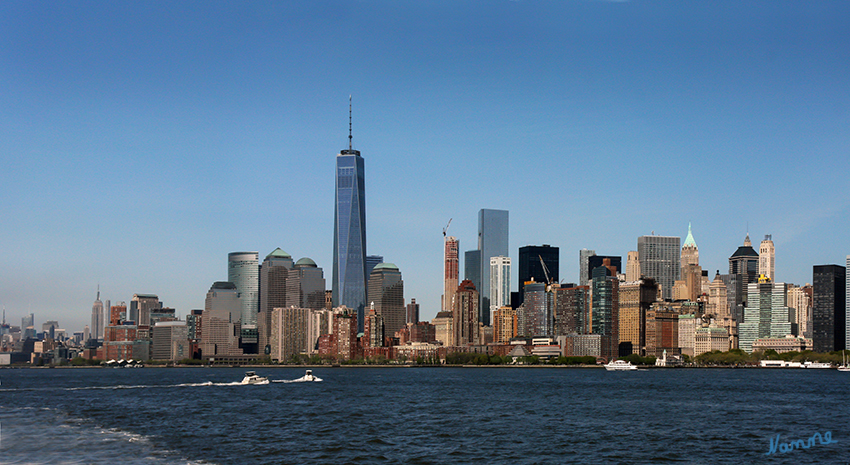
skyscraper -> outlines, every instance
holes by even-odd
[[[359,151],[352,148],[351,111],[350,106],[349,148],[340,152],[336,159],[336,172],[334,218],[334,239],[332,285],[334,307],[345,306],[355,311],[357,316],[357,331],[362,331],[367,288],[366,259],[365,183],[364,161]]]
[[[679,279],[680,267],[680,237],[649,235],[651,236],[639,236],[638,241],[638,257],[641,275],[655,279],[662,286],[662,299],[672,299],[672,288],[675,281]]]
[[[775,273],[775,248],[772,239],[772,235],[766,235],[760,245],[759,256],[759,274],[765,276],[771,280],[775,280],[774,271]]]
[[[761,338],[783,338],[792,333],[792,326],[789,309],[786,304],[786,294],[787,286],[783,283],[774,283],[765,277],[761,277],[757,283],[750,283],[747,287],[748,296],[747,303],[744,313],[744,322],[738,325],[739,348],[747,352],[752,352],[754,342]]]
[[[442,307],[442,311],[451,311],[452,307],[452,298],[458,286],[459,272],[459,242],[457,238],[450,236],[444,239],[444,289]]]
[[[104,310],[103,303],[100,299],[99,285],[98,287],[97,296],[93,304],[91,318],[91,331],[90,338],[94,340],[102,339],[104,328]]]
[[[326,284],[323,273],[323,269],[319,267],[312,259],[305,257],[298,260],[293,267],[287,274],[286,307],[308,308],[315,310],[319,310],[325,307],[325,292]]]
[[[420,307],[415,298],[414,298],[406,305],[406,323],[411,324],[415,324],[419,323],[420,313]]]
[[[846,333],[846,268],[838,265],[815,265],[813,269],[813,304],[812,331],[813,347],[816,352],[826,352],[845,349]]]
[[[685,290],[684,295],[679,297],[695,302],[702,293],[702,270],[699,264],[699,251],[692,234],[690,222],[689,224],[687,237],[681,250],[680,261],[680,282]]]
[[[490,258],[490,305],[491,303],[490,311],[491,315],[501,307],[510,305],[510,288],[511,266],[511,258],[500,256]]]
[[[402,275],[397,266],[391,263],[381,263],[374,268],[369,280],[368,301],[375,306],[376,314],[381,315],[384,326],[384,335],[391,337],[406,324],[406,310],[404,302]]]
[[[735,274],[740,275],[739,281],[745,294],[749,283],[757,282],[759,271],[759,254],[753,249],[748,233],[744,242],[729,259],[729,274]]]
[[[547,284],[551,282],[559,283],[559,248],[545,244],[541,246],[528,245],[519,249],[518,266],[518,288],[520,293],[519,300],[520,305],[524,300],[525,283],[533,279],[537,282]],[[541,262],[541,258],[547,267],[545,272]]]
[[[588,261],[590,257],[595,255],[595,251],[587,249],[581,249],[579,255],[579,286],[583,286],[587,285],[590,278],[590,273],[588,269]]]
[[[276,249],[266,256],[260,268],[260,283],[259,287],[260,293],[258,323],[257,321],[259,351],[264,351],[269,344],[271,325],[272,312],[274,308],[281,308],[286,306],[287,276],[289,270],[293,268],[293,261],[291,256],[280,248]]]
[[[640,278],[640,268],[637,251],[629,251],[627,254],[626,277],[626,282],[637,282]]]
[[[479,334],[479,294],[471,281],[464,280],[459,286],[455,294],[454,307],[452,314],[454,334],[454,345],[459,346],[476,345],[480,343]]]
[[[464,263],[464,280],[470,281],[476,289],[479,289],[481,285],[481,269],[480,265],[481,259],[481,251],[476,249],[477,250],[470,250],[465,252]],[[456,288],[454,292],[458,290]]]
[[[384,257],[380,255],[367,255],[365,261],[366,259],[366,268],[367,288],[368,286],[368,280],[373,269],[379,264],[384,262]]]
[[[480,286],[478,290],[480,299],[479,306],[479,321],[486,325],[490,325],[490,285],[489,272],[490,258],[497,256],[509,256],[509,212],[505,210],[481,209],[478,216],[478,249],[480,253]]]
[[[233,252],[228,254],[228,281],[235,285],[239,294],[242,309],[241,316],[241,330],[242,346],[246,353],[256,353],[258,341],[257,322],[259,307],[259,273],[258,252]]]

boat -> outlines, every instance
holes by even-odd
[[[631,364],[631,362],[622,360],[613,360],[604,366],[607,371],[632,371],[639,370],[637,366]]]
[[[322,379],[317,377],[312,374],[312,370],[308,369],[307,368],[305,375],[302,377],[293,381],[304,382],[311,382],[322,381]]]
[[[843,364],[838,367],[838,371],[843,372],[850,372],[850,366],[847,365],[846,355],[846,351],[842,351],[842,356]]]
[[[817,362],[807,361],[801,365],[801,368],[820,369],[826,369],[833,368],[833,365],[831,363]]]
[[[255,384],[268,384],[269,382],[268,378],[259,376],[253,371],[247,371],[245,376],[241,382],[242,385]]]

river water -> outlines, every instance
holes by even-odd
[[[102,464],[125,463],[163,464],[358,463],[500,463],[509,464],[566,463],[596,464],[677,463],[792,463],[797,464],[850,463],[850,374],[830,370],[776,369],[657,369],[635,372],[607,372],[597,368],[315,368],[322,382],[237,385],[246,370],[233,368],[55,369],[0,369],[0,464]],[[810,448],[770,453],[772,439],[784,443],[830,432],[833,443],[816,442]],[[300,378],[305,370],[292,368],[256,368],[259,375],[282,381]]]

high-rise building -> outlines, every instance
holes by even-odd
[[[554,335],[558,336],[572,334],[586,334],[590,332],[589,326],[590,310],[590,287],[585,285],[579,286],[568,285],[564,286],[558,285],[554,285],[552,291],[552,307],[554,323]]]
[[[480,289],[481,285],[481,269],[480,265],[481,259],[481,251],[476,249],[477,250],[470,250],[465,252],[464,263],[464,280],[469,280],[474,285],[476,289]],[[453,291],[456,292],[457,288]]]
[[[490,304],[491,302],[490,314],[494,313],[498,308],[510,305],[510,288],[511,266],[511,258],[500,256],[490,258]]]
[[[503,306],[496,310],[493,317],[493,326],[494,342],[497,343],[505,344],[509,343],[512,338],[517,336],[517,311],[509,306]]]
[[[242,305],[236,285],[230,282],[214,282],[208,292],[205,299],[205,307],[201,318],[202,322],[202,334],[199,346],[202,356],[207,357],[217,355],[241,355],[243,352],[239,345],[240,332],[239,330],[242,311]]]
[[[532,280],[537,282],[546,284],[559,282],[559,248],[545,244],[541,246],[528,245],[519,249],[518,266],[518,275],[519,303],[521,304],[524,300],[525,283]],[[545,271],[540,259],[545,263],[546,270]]]
[[[525,293],[525,300],[518,309],[518,319],[519,327],[517,331],[518,335],[528,337],[547,337],[552,335],[553,329],[553,321],[551,315],[551,308],[548,301],[548,295],[545,284],[541,282],[536,282],[532,280],[524,283]]]
[[[846,349],[845,343],[846,339],[846,268],[838,265],[815,265],[813,269],[813,308],[812,337],[815,352],[827,352]]]
[[[736,274],[740,276],[739,281],[743,291],[738,297],[738,304],[742,304],[746,303],[746,299],[747,287],[749,283],[757,282],[758,278],[759,264],[759,254],[753,249],[748,233],[744,242],[729,259],[729,274]]]
[[[698,248],[693,237],[690,223],[689,223],[687,236],[681,250],[680,261],[681,266],[679,283],[684,292],[678,297],[684,300],[696,301],[702,293],[702,269],[699,265],[699,253]]]
[[[309,352],[308,326],[311,318],[311,309],[291,307],[274,308],[272,312],[269,343],[270,347],[270,356],[272,360],[288,362],[295,357]]]
[[[472,282],[465,279],[459,286],[455,294],[455,306],[452,313],[453,323],[452,325],[455,333],[454,342],[456,346],[478,345],[480,343],[479,320],[479,294]]]
[[[771,281],[775,280],[775,248],[772,239],[772,235],[765,235],[765,239],[761,242],[759,252],[759,274],[768,277]]]
[[[587,286],[590,279],[589,262],[590,257],[595,255],[595,251],[587,249],[581,249],[579,253],[579,286]]]
[[[164,322],[157,322],[152,329],[151,358],[155,360],[166,360],[177,361],[188,358],[191,358],[192,354],[190,348],[188,334],[188,328],[185,321],[168,321]]]
[[[365,318],[364,327],[364,332],[362,340],[365,347],[380,347],[384,346],[385,328],[383,316],[376,311],[374,302],[370,302],[370,308]]]
[[[797,327],[797,336],[811,339],[812,321],[812,286],[808,283],[801,287],[792,285],[788,285],[787,296],[787,304],[794,314],[793,321]]]
[[[688,228],[688,233],[682,247],[680,260],[683,271],[686,265],[699,265],[699,255],[698,248],[693,237],[690,222]]]
[[[100,299],[99,285],[98,287],[97,296],[92,308],[91,321],[90,338],[95,340],[102,339],[104,328],[104,310],[103,303]]]
[[[259,304],[259,311],[257,325],[259,350],[264,352],[268,345],[271,327],[271,315],[274,308],[281,308],[286,306],[287,282],[288,271],[294,267],[292,257],[280,248],[276,249],[266,256],[260,268],[260,280],[259,289],[260,293]]]
[[[606,264],[593,270],[591,277],[592,300],[591,333],[602,335],[602,347],[601,356],[610,361],[619,356],[619,283],[615,269],[606,258]]]
[[[610,265],[614,267],[615,272],[614,276],[622,272],[622,258],[618,256],[594,255],[589,257],[588,258],[588,275],[592,280],[592,274],[593,270],[601,266],[605,266],[606,259]]]
[[[391,337],[406,324],[406,311],[404,301],[402,275],[397,266],[391,263],[381,263],[374,268],[370,276],[368,298],[370,305],[374,304],[376,313],[382,317],[384,326],[384,334]]]
[[[627,255],[626,276],[626,282],[637,282],[640,278],[640,266],[637,251],[629,251]]]
[[[406,305],[406,324],[418,324],[420,320],[420,305],[417,303],[415,298],[412,298],[410,302]]]
[[[458,285],[459,273],[459,242],[457,238],[451,236],[444,238],[444,288],[441,311],[451,311],[452,307],[452,299]]]
[[[640,263],[640,271],[641,275],[652,278],[662,286],[662,299],[671,299],[674,282],[680,278],[680,238],[672,236],[651,236],[639,236],[638,241],[638,259]]]
[[[744,312],[744,322],[738,325],[738,340],[739,348],[746,352],[752,352],[754,341],[763,338],[784,338],[794,332],[790,318],[790,311],[786,304],[786,285],[782,283],[774,283],[765,277],[761,277],[757,283],[750,283],[747,287],[748,292],[747,305]]]
[[[716,321],[717,326],[726,329],[729,347],[737,348],[737,327],[738,321],[732,311],[732,307],[735,303],[733,297],[730,302],[728,294],[728,287],[717,269],[715,279],[709,284],[708,304],[705,312]]]
[[[152,311],[162,308],[162,304],[159,300],[158,296],[153,294],[134,294],[130,304],[129,315],[127,319],[136,322],[137,325],[149,329],[151,322],[150,316]],[[140,328],[140,332],[146,331]]]
[[[509,212],[505,210],[481,209],[478,216],[478,249],[480,253],[479,267],[480,271],[480,287],[476,288],[479,293],[479,321],[486,325],[490,325],[490,281],[489,277],[490,265],[490,258],[498,256],[509,256]]]
[[[233,252],[228,254],[228,281],[234,284],[238,292],[242,310],[241,315],[242,326],[255,326],[257,322],[257,315],[259,311],[259,273],[258,252]]]
[[[34,315],[35,314],[31,313],[26,316],[22,318],[22,324],[21,329],[24,330],[30,327],[34,327]]]
[[[349,149],[340,151],[336,158],[336,172],[334,218],[334,239],[332,285],[334,307],[345,306],[356,311],[358,327],[356,331],[362,331],[367,294],[366,250],[365,181],[364,161],[359,151],[352,148],[351,117],[350,113]]]
[[[371,273],[374,268],[379,264],[384,262],[384,257],[380,255],[367,255],[365,260],[366,266],[367,288],[368,286],[368,280]]]
[[[295,264],[292,269],[287,272],[286,291],[286,307],[308,308],[317,310],[325,308],[325,292],[326,284],[323,273],[323,269],[318,267],[316,263],[307,256],[298,260]]]
[[[650,278],[646,278],[636,281],[619,284],[619,302],[618,306],[619,320],[619,351],[620,355],[636,354],[643,355],[645,350],[646,342],[646,313],[657,299],[658,287],[654,280]]]

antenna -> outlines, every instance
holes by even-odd
[[[100,300],[99,297],[100,292],[99,289],[99,284],[98,282],[97,289],[97,296],[96,300]]]
[[[352,97],[350,93],[349,100],[349,150],[352,150]]]

